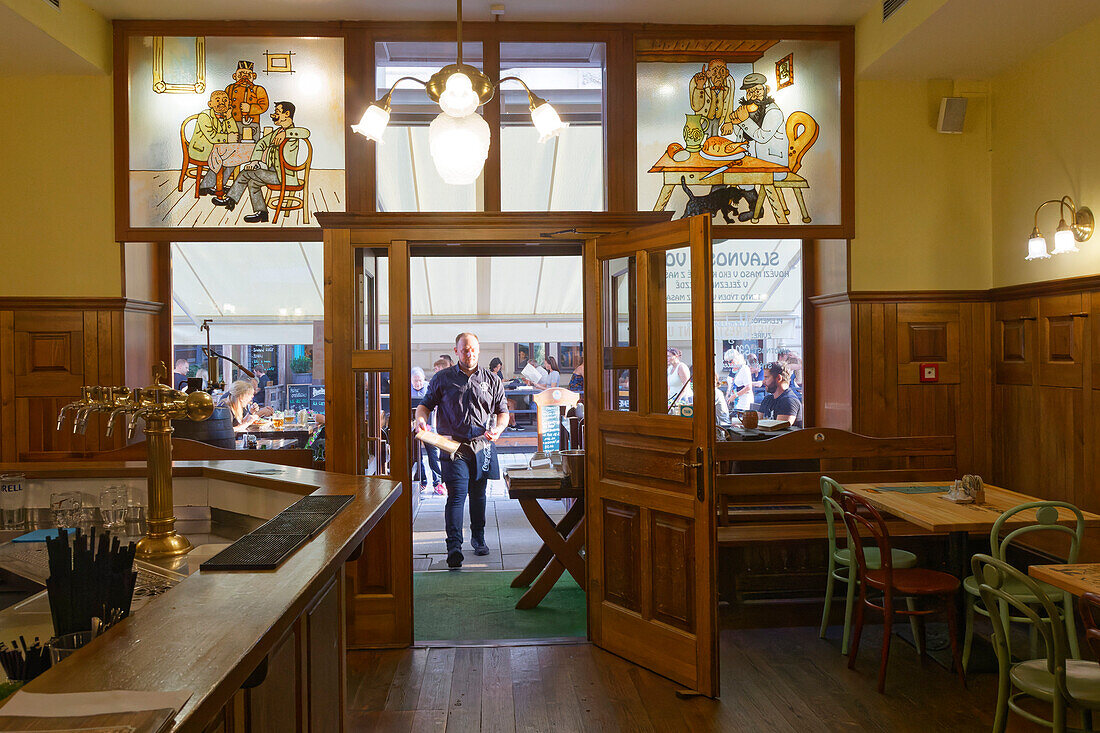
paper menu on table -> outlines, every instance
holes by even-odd
[[[546,377],[547,372],[541,368],[529,363],[524,368],[520,374],[531,382],[537,383]]]
[[[67,717],[73,717],[170,708],[177,712],[193,694],[187,691],[156,692],[152,691],[118,690],[72,693],[31,693],[21,689],[15,693],[0,710],[4,717],[53,717],[63,710]]]

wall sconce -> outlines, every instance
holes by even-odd
[[[1048,200],[1038,206],[1035,213],[1034,227],[1028,242],[1028,254],[1025,260],[1048,259],[1053,254],[1057,255],[1080,251],[1076,243],[1086,241],[1091,237],[1094,227],[1094,216],[1088,207],[1077,207],[1070,196],[1065,196],[1058,200]],[[1041,209],[1050,204],[1058,204],[1062,215],[1055,233],[1053,251],[1048,253],[1045,239],[1038,228],[1038,216]],[[1065,209],[1069,208],[1071,223],[1067,224]]]

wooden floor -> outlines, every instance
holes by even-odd
[[[815,628],[723,630],[721,641],[722,686],[720,700],[676,698],[677,685],[590,645],[412,649],[348,654],[350,731],[650,731],[654,733],[724,731],[876,731],[936,733],[991,730],[996,696],[996,674],[972,675],[967,689],[960,689],[956,677],[929,660],[923,667],[913,649],[895,638],[885,696],[875,692],[881,627],[868,627],[856,671],[848,671],[836,638],[820,641]],[[1041,730],[1022,726],[1010,719],[1010,731]]]
[[[343,170],[311,170],[309,182],[310,219],[303,225],[301,210],[297,210],[280,217],[278,223],[265,223],[249,224],[243,221],[244,216],[253,213],[246,192],[232,212],[211,203],[211,195],[195,198],[195,179],[186,179],[183,192],[178,191],[179,169],[172,171],[131,171],[130,176],[130,188],[132,225],[138,227],[283,227],[318,226],[312,216],[313,212],[344,211],[345,174]],[[268,216],[275,217],[272,209]]]

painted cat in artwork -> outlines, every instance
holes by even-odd
[[[686,178],[681,175],[681,186],[688,196],[688,200],[681,218],[687,218],[701,214],[706,214],[712,217],[720,213],[726,224],[736,223],[731,220],[731,214],[736,221],[744,222],[752,218],[757,203],[758,193],[754,188],[746,189],[734,186],[724,187],[716,187],[706,194],[700,195],[694,195],[686,183]],[[738,204],[743,199],[748,205],[747,211],[738,212]]]

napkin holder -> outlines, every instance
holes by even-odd
[[[984,503],[985,499],[984,483],[978,475],[965,475],[960,479],[955,480],[950,490],[943,498],[957,504]]]

